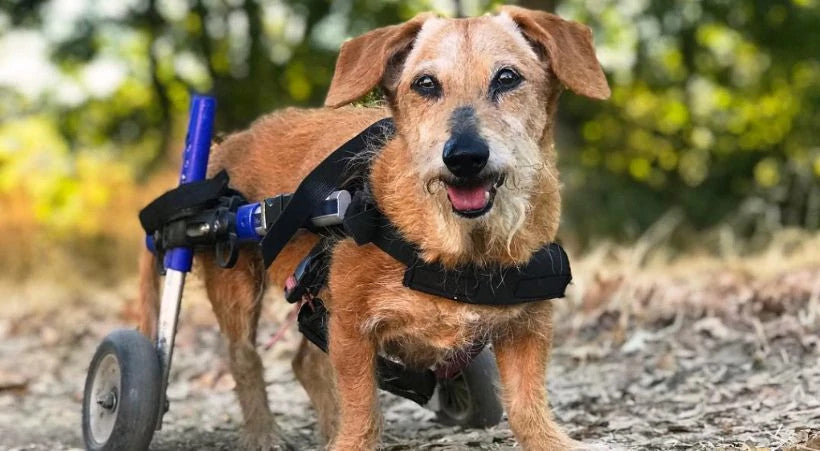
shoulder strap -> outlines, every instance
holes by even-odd
[[[371,201],[366,193],[360,191],[355,193],[348,208],[343,221],[344,232],[353,239],[360,246],[371,242],[396,260],[409,267],[414,266],[422,262],[418,259],[419,251],[418,247],[403,239],[395,227]]]
[[[396,130],[391,118],[385,118],[373,124],[333,152],[314,169],[300,184],[289,202],[275,222],[269,228],[260,243],[263,258],[266,268],[272,263],[299,228],[304,226],[313,212],[349,175],[351,159],[364,153],[372,143],[392,138]]]

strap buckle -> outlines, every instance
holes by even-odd
[[[290,303],[295,303],[305,298],[310,299],[316,297],[323,286],[327,278],[326,243],[320,241],[302,261],[298,265],[294,271],[293,275],[289,277],[286,283],[284,295],[286,300]]]

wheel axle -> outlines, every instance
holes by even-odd
[[[104,409],[112,411],[116,409],[117,403],[117,396],[115,392],[111,391],[104,396],[97,399],[97,404]]]

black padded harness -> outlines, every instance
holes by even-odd
[[[374,147],[380,147],[395,135],[395,127],[391,118],[385,118],[373,124],[335,150],[308,175],[282,205],[281,213],[270,223],[259,245],[266,266],[270,265],[300,228],[309,228],[322,234],[310,225],[310,216],[334,190],[345,189],[353,193],[353,200],[346,212],[342,227],[334,226],[334,231],[352,237],[358,245],[372,244],[406,266],[402,284],[411,289],[465,303],[487,305],[512,305],[562,297],[572,278],[567,254],[558,244],[552,243],[535,252],[529,262],[521,266],[467,265],[451,269],[434,262],[427,262],[420,258],[419,247],[407,241],[373,201],[366,186],[371,161],[363,156]],[[228,174],[224,170],[211,179],[183,185],[165,193],[140,212],[140,220],[147,233],[154,238],[158,252],[177,246],[205,246],[216,243],[218,252],[227,243],[231,243],[231,227],[235,226],[232,215],[239,204],[246,203],[240,194],[230,189]],[[209,233],[191,237],[191,224],[205,224]],[[314,277],[313,287],[325,283],[326,273]],[[235,258],[219,258],[225,267],[231,267]],[[220,253],[236,255],[234,251]],[[319,269],[324,265],[311,265]]]
[[[437,263],[427,262],[421,259],[418,247],[402,238],[395,226],[363,195],[356,195],[348,210],[344,222],[344,230],[359,245],[371,243],[407,267],[403,279],[403,285],[411,289],[465,303],[488,305],[511,305],[563,297],[567,286],[571,280],[571,273],[567,254],[558,244],[550,243],[535,253],[527,264],[521,267],[496,265],[486,266],[466,265],[453,269],[448,269]]]
[[[467,265],[452,269],[421,259],[419,247],[403,238],[400,232],[378,208],[370,196],[366,184],[369,173],[369,160],[362,156],[373,147],[381,146],[395,134],[394,122],[388,118],[375,123],[334,151],[307,176],[292,195],[282,195],[267,199],[263,203],[269,214],[265,221],[268,225],[260,246],[265,265],[269,267],[299,228],[309,228],[324,237],[300,264],[294,276],[296,283],[285,295],[291,303],[306,299],[312,300],[301,307],[298,317],[299,329],[310,341],[327,352],[327,312],[318,296],[326,284],[332,242],[339,233],[350,237],[359,245],[373,244],[406,267],[402,284],[410,289],[464,303],[503,306],[563,297],[572,276],[567,255],[558,244],[552,243],[535,252],[529,262],[523,266]],[[155,250],[161,255],[164,250],[179,246],[215,247],[218,262],[224,267],[232,267],[236,261],[236,209],[247,202],[239,193],[229,188],[229,175],[223,171],[211,179],[182,185],[162,195],[140,212],[140,221],[147,234],[153,238]],[[424,405],[433,395],[438,377],[447,378],[449,373],[461,370],[451,365],[429,369],[415,370],[379,355],[377,362],[381,388]],[[331,231],[310,226],[310,217],[332,192],[343,188],[354,194],[341,226],[332,226]],[[485,342],[478,342],[468,353],[464,365],[483,348]]]

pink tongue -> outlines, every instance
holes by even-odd
[[[484,186],[468,187],[457,187],[448,185],[447,190],[448,196],[454,208],[460,211],[470,211],[483,209],[487,204],[489,197],[485,195],[488,191],[488,187]]]

